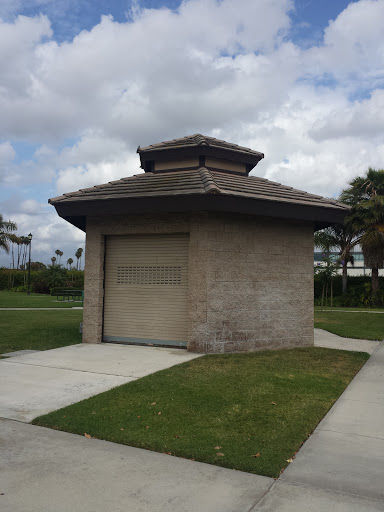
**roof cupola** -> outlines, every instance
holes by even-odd
[[[145,147],[138,147],[137,151],[140,156],[141,166],[145,172],[157,173],[175,171],[198,169],[204,167],[211,170],[235,174],[246,175],[251,171],[264,156],[263,153],[231,143],[211,137],[198,134],[196,134],[155,144]]]

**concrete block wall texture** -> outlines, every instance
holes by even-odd
[[[106,235],[190,233],[189,262],[189,285],[188,350],[211,353],[240,352],[313,345],[313,226],[307,223],[232,214],[216,214],[204,212],[195,214],[132,215],[121,217],[87,217],[87,232],[83,342],[98,343],[102,340],[104,242]]]
[[[189,350],[212,353],[242,352],[313,345],[313,226],[309,223],[235,215],[209,214],[205,218],[191,219],[190,266],[190,331]]]

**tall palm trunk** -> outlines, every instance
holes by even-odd
[[[348,276],[347,271],[347,265],[348,264],[344,263],[342,269],[342,293],[344,296],[347,292],[347,280]]]
[[[378,292],[379,290],[379,275],[378,268],[372,268],[372,293],[374,294]]]

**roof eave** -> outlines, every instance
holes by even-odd
[[[277,201],[220,195],[220,194],[192,195],[142,197],[100,200],[64,201],[53,203],[58,215],[83,231],[86,231],[86,216],[92,216],[138,214],[152,213],[208,211],[225,212],[312,222],[317,230],[331,225],[343,223],[347,210],[300,204]]]

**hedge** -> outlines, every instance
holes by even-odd
[[[26,270],[20,270],[0,268],[0,290],[27,291],[28,273]],[[46,270],[45,268],[44,270],[36,271],[31,270],[31,291],[34,293],[42,293],[49,294],[50,290],[44,281],[43,274]],[[84,271],[80,271],[73,269],[71,270],[66,270],[67,279],[65,283],[66,288],[84,289]]]

